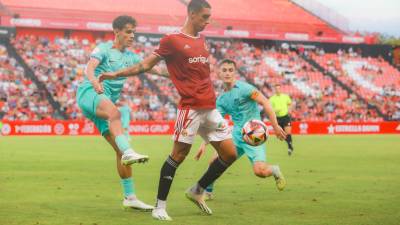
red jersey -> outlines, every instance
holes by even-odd
[[[179,108],[204,109],[214,109],[216,100],[215,92],[211,81],[210,74],[209,55],[204,36],[194,37],[181,33],[175,33],[164,36],[161,40],[159,48],[153,53],[165,59],[169,74],[172,81],[181,97],[179,104]]]

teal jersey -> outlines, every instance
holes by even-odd
[[[94,72],[95,76],[96,77],[105,72],[114,72],[120,70],[138,63],[141,61],[141,57],[134,53],[128,50],[121,51],[112,47],[114,43],[110,42],[106,42],[98,45],[92,52],[90,57],[98,59],[100,63],[96,68]],[[104,93],[112,101],[115,103],[119,98],[121,91],[126,80],[126,78],[120,78],[113,80],[107,80],[103,81]],[[92,85],[86,76],[84,82],[80,85]]]
[[[241,139],[241,130],[244,124],[248,121],[252,119],[256,119],[261,120],[260,111],[258,107],[258,103],[252,99],[252,96],[258,94],[258,90],[253,86],[245,82],[240,81],[236,81],[234,87],[230,90],[221,94],[217,99],[216,105],[219,112],[224,116],[227,114],[231,115],[234,125],[233,132],[234,138],[238,138]]]

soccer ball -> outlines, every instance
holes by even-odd
[[[248,144],[252,146],[258,146],[262,144],[267,140],[268,136],[268,131],[267,127],[263,122],[259,120],[253,119],[245,123],[242,129],[242,137],[244,141]]]

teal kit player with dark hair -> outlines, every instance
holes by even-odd
[[[121,114],[115,103],[119,98],[126,78],[121,78],[100,83],[97,78],[101,73],[105,72],[116,71],[131,66],[140,62],[141,58],[137,55],[127,49],[133,44],[136,25],[135,19],[129,16],[120,16],[113,20],[113,29],[115,36],[114,42],[100,43],[91,54],[90,59],[85,70],[85,79],[79,86],[77,92],[77,102],[84,115],[93,122],[99,130],[101,134],[113,148],[116,154],[117,167],[124,193],[123,206],[147,210],[151,210],[153,207],[142,202],[136,198],[134,183],[132,176],[131,164],[145,162],[148,160],[148,156],[137,153],[132,148],[128,139],[125,135],[121,122]],[[155,69],[153,72],[159,73]]]
[[[234,124],[232,134],[236,149],[238,158],[245,154],[250,161],[253,167],[253,171],[256,176],[263,178],[274,176],[278,190],[283,190],[286,184],[286,182],[280,170],[279,166],[275,165],[270,165],[266,163],[266,148],[265,144],[257,146],[252,146],[248,144],[243,140],[241,132],[243,126],[246,122],[254,119],[261,120],[260,111],[257,105],[261,105],[266,112],[270,119],[275,132],[279,139],[285,139],[285,132],[279,126],[274,112],[267,98],[253,86],[245,82],[236,79],[237,74],[236,63],[228,58],[220,62],[218,75],[224,84],[224,91],[217,99],[217,109],[223,116],[230,115]],[[198,160],[205,151],[206,142],[203,142],[195,158]],[[213,185],[212,184],[207,187],[205,194],[208,199],[212,198]]]

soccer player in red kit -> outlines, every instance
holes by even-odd
[[[196,134],[198,134],[215,148],[219,156],[215,161],[211,163],[208,169],[195,185],[186,191],[186,197],[194,203],[206,214],[213,214],[206,204],[203,195],[204,189],[218,178],[236,159],[236,152],[228,126],[222,116],[216,109],[216,96],[210,76],[209,55],[204,36],[198,34],[208,25],[211,14],[211,7],[206,0],[191,0],[187,7],[188,13],[187,20],[179,32],[167,35],[161,39],[159,48],[151,55],[138,64],[116,72],[104,73],[99,77],[100,81],[107,79],[114,79],[136,75],[149,70],[161,60],[165,60],[170,78],[177,89],[181,97],[179,104],[174,135],[174,144],[172,152],[167,159],[161,169],[156,206],[152,213],[153,217],[160,220],[171,220],[166,211],[166,200],[177,168],[189,153]]]

